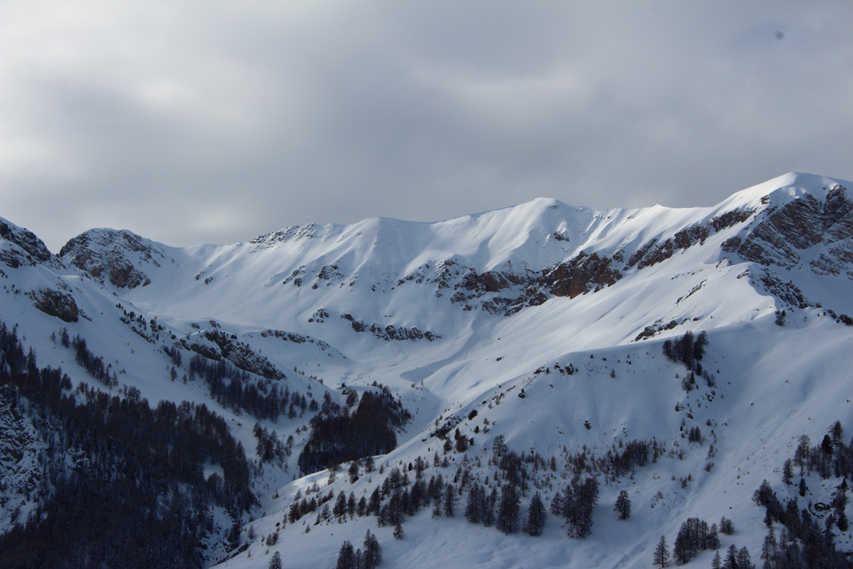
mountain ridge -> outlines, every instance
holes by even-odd
[[[549,502],[571,479],[592,475],[603,485],[591,537],[566,539],[566,523],[550,518],[544,536],[503,538],[500,532],[414,511],[405,525],[414,542],[393,540],[390,526],[376,528],[390,567],[430,567],[449,564],[539,566],[648,566],[654,543],[663,532],[671,540],[686,516],[731,516],[742,529],[735,539],[758,555],[762,510],[749,502],[753,491],[767,477],[781,495],[796,495],[796,489],[778,485],[779,471],[803,432],[818,440],[835,419],[848,426],[853,419],[846,388],[851,364],[853,205],[841,180],[791,173],[738,192],[714,207],[595,210],[541,198],[521,205],[433,223],[374,218],[350,225],[306,225],[266,234],[245,243],[173,248],[124,231],[90,229],[47,258],[36,236],[2,219],[0,315],[43,365],[66,370],[72,388],[94,379],[100,390],[131,401],[202,403],[220,416],[246,450],[252,491],[260,503],[241,513],[212,508],[206,563],[245,568],[265,566],[272,551],[282,551],[294,566],[333,565],[332,551],[344,538],[356,543],[373,517],[322,518],[322,503],[307,518],[281,522],[301,499],[349,493],[368,497],[390,471],[421,460],[429,462],[428,475],[443,473],[459,497],[471,495],[462,471],[480,484],[509,480],[494,448],[498,439],[539,466],[540,457],[552,467],[528,466],[522,504],[529,504],[534,487]],[[387,395],[412,416],[394,425],[396,448],[374,459],[383,474],[365,472],[363,461],[355,461],[355,477],[331,470],[298,473],[298,455],[309,446],[321,461],[316,433],[327,423],[357,416],[357,402],[367,393]],[[50,486],[36,475],[2,495],[0,535],[50,502]],[[23,481],[15,456],[39,457],[38,437],[19,434],[0,457],[0,468]],[[699,366],[670,360],[664,344],[701,336],[709,342]],[[637,523],[611,521],[607,507],[623,489],[632,495]],[[636,444],[653,450],[656,461],[619,468],[604,465]],[[812,503],[826,502],[832,480],[806,474]],[[282,536],[277,543],[250,537],[245,524],[227,541],[232,522],[251,520],[254,534]],[[27,414],[24,422],[10,423],[9,432],[28,433],[38,421]],[[454,534],[475,536],[483,543],[466,552]],[[224,476],[221,464],[209,463],[204,477]],[[834,539],[850,550],[850,535],[835,530]],[[826,521],[828,514],[811,506],[812,515]]]

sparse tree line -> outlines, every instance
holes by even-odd
[[[836,549],[836,535],[849,533],[850,525],[845,512],[848,500],[847,495],[849,488],[847,479],[853,476],[853,462],[851,458],[852,440],[850,445],[844,443],[842,424],[837,420],[829,429],[819,445],[811,446],[808,435],[801,436],[793,458],[785,461],[782,474],[783,491],[792,496],[783,502],[778,497],[769,482],[765,480],[753,495],[753,501],[766,510],[764,522],[768,529],[762,548],[762,556],[768,569],[799,569],[811,567],[840,568],[851,568],[850,558]],[[816,496],[810,492],[805,478],[812,473],[818,474],[824,481],[833,477],[841,479],[829,498]],[[783,526],[778,540],[773,527],[777,523]],[[799,469],[800,479],[798,484],[794,483],[795,469]],[[799,502],[800,498],[809,500],[806,508],[801,508]],[[824,498],[827,502],[813,501],[818,498]]]

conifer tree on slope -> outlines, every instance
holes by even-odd
[[[525,525],[525,530],[528,535],[536,537],[541,536],[544,530],[545,522],[547,514],[539,493],[537,492],[531,500],[529,508],[527,521]]]
[[[667,566],[669,562],[670,555],[665,536],[662,535],[653,555],[653,565],[663,568]]]

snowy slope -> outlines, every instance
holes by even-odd
[[[806,174],[788,174],[740,192],[713,208],[605,210],[571,206],[549,199],[431,224],[376,218],[348,226],[312,225],[289,228],[237,245],[172,248],[122,230],[94,229],[70,241],[57,256],[51,256],[33,234],[1,219],[0,314],[37,351],[40,365],[61,366],[75,381],[94,382],[55,338],[62,328],[80,337],[115,370],[119,386],[136,387],[148,400],[204,401],[226,418],[252,455],[256,419],[214,402],[202,381],[181,381],[194,354],[225,358],[261,381],[263,376],[319,402],[327,394],[342,404],[347,388],[362,392],[377,381],[397,395],[414,418],[398,435],[398,448],[375,462],[388,469],[439,454],[451,464],[430,466],[425,475],[453,479],[463,461],[482,484],[490,475],[493,440],[503,434],[509,449],[555,458],[557,470],[538,472],[535,487],[522,500],[523,511],[537,488],[547,503],[567,484],[566,459],[583,449],[598,457],[633,440],[656,441],[665,452],[659,460],[629,476],[604,478],[592,536],[568,540],[559,521],[549,516],[544,537],[512,536],[468,523],[459,515],[434,521],[427,509],[405,522],[406,539],[397,540],[372,517],[315,525],[315,513],[282,530],[277,545],[265,545],[259,538],[223,567],[267,567],[272,551],[281,550],[286,567],[332,566],[343,539],[359,546],[367,528],[377,534],[386,554],[383,567],[645,567],[661,534],[671,542],[686,517],[731,518],[739,530],[722,543],[748,547],[758,563],[764,511],[749,500],[764,478],[782,493],[780,469],[804,433],[818,443],[834,421],[853,426],[848,382],[853,360],[853,329],[844,323],[853,313],[853,202],[849,183]],[[285,461],[260,467],[254,483],[262,505],[251,525],[258,537],[273,534],[296,495],[318,484],[321,493],[369,495],[383,477],[376,472],[351,484],[344,468],[331,483],[328,471],[299,478],[296,457],[307,439],[308,414],[259,422],[283,439],[294,437],[295,451]],[[681,389],[688,368],[663,358],[662,342],[689,332],[706,332],[709,343],[703,364],[714,385],[701,378],[694,392]],[[474,440],[467,452],[444,454],[436,429],[444,426]],[[624,488],[634,504],[631,520],[617,521],[611,506]],[[17,490],[12,501],[24,515],[35,503]],[[686,433],[697,426],[705,442],[688,442]],[[808,479],[815,503],[822,483],[817,477]],[[178,350],[184,357],[178,365],[163,350]],[[712,553],[705,552],[691,563],[708,565]]]

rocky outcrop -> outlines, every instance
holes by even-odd
[[[117,288],[131,289],[150,284],[150,278],[138,267],[147,264],[159,267],[161,262],[167,257],[150,242],[128,231],[100,230],[92,230],[73,238],[60,250],[60,256],[63,260],[85,272],[95,279],[103,283],[108,282]]]
[[[423,332],[416,327],[409,328],[401,326],[397,328],[393,325],[382,326],[375,323],[368,325],[362,321],[356,319],[349,313],[341,315],[341,318],[350,322],[353,330],[357,332],[364,332],[368,331],[377,338],[384,341],[415,341],[425,339],[431,342],[442,337],[438,334],[435,334],[428,330]]]
[[[555,267],[543,274],[542,281],[543,286],[554,296],[574,298],[579,295],[608,286],[615,284],[623,275],[614,267],[612,259],[608,257],[600,257],[597,253],[587,254],[582,252],[571,260]]]
[[[75,300],[71,295],[53,289],[45,288],[40,288],[29,293],[35,307],[47,314],[58,318],[69,323],[78,321],[79,310]]]
[[[21,266],[32,266],[50,260],[52,256],[50,252],[41,240],[31,232],[0,219],[0,262],[11,268],[17,268]]]
[[[182,347],[191,350],[204,357],[215,361],[228,360],[238,368],[265,378],[278,380],[286,378],[285,374],[281,371],[264,356],[254,351],[251,346],[238,340],[236,335],[230,335],[220,330],[204,330],[199,335],[199,339],[208,341],[181,341]]]
[[[849,198],[843,185],[835,185],[827,194],[823,202],[810,193],[764,213],[762,220],[747,235],[734,237],[723,244],[724,251],[736,254],[742,258],[768,267],[776,266],[790,270],[808,261],[808,266],[817,274],[840,274],[845,271],[853,280],[853,202]],[[817,249],[809,253],[812,248]]]
[[[749,209],[737,209],[726,212],[714,217],[708,222],[693,225],[679,231],[671,238],[665,240],[659,244],[657,239],[652,239],[641,246],[629,259],[626,268],[635,266],[639,269],[652,266],[672,257],[675,252],[687,249],[695,245],[704,243],[708,237],[715,233],[743,222],[750,218],[755,212]]]

